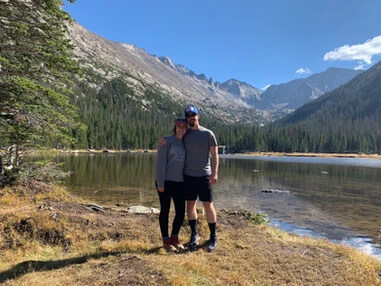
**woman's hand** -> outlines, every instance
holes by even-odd
[[[164,187],[159,187],[157,188],[159,192],[164,192]]]

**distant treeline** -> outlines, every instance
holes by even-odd
[[[101,90],[97,93],[83,85],[80,88],[85,97],[74,97],[72,103],[79,107],[81,120],[87,127],[87,133],[77,137],[77,142],[73,148],[118,149],[155,149],[159,138],[172,132],[174,118],[183,116],[184,106],[169,99],[161,93],[148,89],[143,96],[137,96],[121,79],[115,79],[103,85]],[[227,145],[230,152],[251,151],[298,152],[346,152],[381,153],[381,136],[377,121],[368,119],[364,124],[364,120],[355,120],[348,122],[334,114],[330,117],[326,117],[324,123],[312,119],[299,123],[275,124],[263,127],[255,125],[227,125],[210,117],[206,114],[201,114],[200,121],[202,125],[214,131],[218,139],[220,145]]]

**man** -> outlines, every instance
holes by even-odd
[[[199,113],[196,107],[189,105],[185,110],[185,117],[190,128],[183,138],[186,152],[184,170],[184,179],[186,192],[185,197],[187,201],[187,213],[191,234],[189,245],[190,250],[195,250],[198,246],[199,237],[197,229],[197,197],[202,202],[206,215],[210,231],[210,238],[207,245],[207,251],[213,251],[217,247],[216,224],[216,213],[213,202],[213,195],[211,186],[218,182],[218,166],[219,164],[217,140],[213,132],[199,125]],[[212,156],[212,164],[210,164],[210,153]],[[163,139],[161,142],[164,143]]]
[[[213,202],[213,194],[211,186],[218,182],[218,166],[219,164],[217,140],[213,132],[199,125],[199,113],[196,107],[189,105],[185,110],[185,117],[190,128],[183,138],[186,152],[184,171],[184,180],[186,189],[187,213],[189,224],[192,232],[189,244],[190,250],[197,249],[199,237],[197,229],[197,212],[196,208],[197,202],[197,197],[202,201],[210,231],[210,238],[207,245],[207,251],[213,251],[217,247],[216,224],[216,213]],[[210,153],[212,156],[212,164],[210,164]]]

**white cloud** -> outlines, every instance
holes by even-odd
[[[363,64],[371,64],[373,56],[381,54],[381,36],[378,36],[368,40],[364,43],[350,46],[349,45],[345,45],[335,49],[329,52],[324,55],[324,61],[333,60],[342,60],[342,61],[346,60],[350,61],[351,60],[356,60],[362,63],[355,68],[363,68]]]
[[[265,87],[261,88],[262,91],[266,91],[271,85],[266,85]]]
[[[312,72],[307,68],[298,68],[300,69],[296,70],[296,73],[299,74],[308,74]]]

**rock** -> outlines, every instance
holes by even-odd
[[[140,206],[131,206],[126,209],[126,211],[129,213],[135,213],[139,214],[154,213],[158,213],[160,212],[159,209],[155,208]]]
[[[284,193],[288,194],[291,192],[286,190],[272,189],[263,189],[262,192],[267,193]]]
[[[84,205],[92,210],[99,212],[104,212],[104,208],[101,206],[93,204],[86,204]]]

